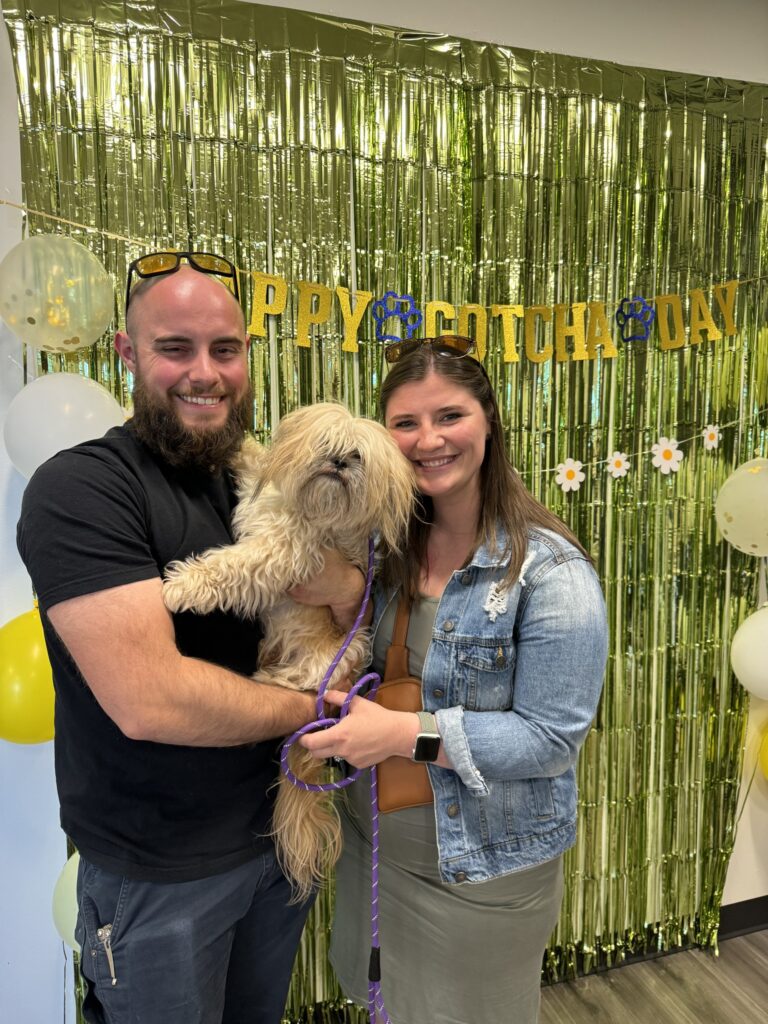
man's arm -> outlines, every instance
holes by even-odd
[[[172,744],[199,746],[232,746],[285,736],[315,718],[315,695],[261,684],[217,665],[181,655],[176,646],[172,618],[163,603],[161,579],[150,579],[63,601],[49,608],[48,617],[101,707],[128,738]]]

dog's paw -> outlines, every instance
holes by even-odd
[[[162,593],[164,602],[169,611],[174,612],[192,611],[201,614],[207,614],[218,608],[218,591],[209,575],[204,570],[203,564],[195,560],[184,562],[175,562],[166,567]]]

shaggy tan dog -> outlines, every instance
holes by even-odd
[[[403,541],[414,498],[413,472],[392,438],[378,422],[352,416],[342,405],[323,403],[296,410],[281,421],[269,449],[248,440],[236,460],[239,502],[232,519],[236,543],[167,566],[163,597],[169,610],[208,613],[215,609],[231,610],[245,617],[261,616],[265,628],[256,679],[301,690],[317,688],[346,636],[335,624],[327,607],[302,606],[287,597],[286,591],[316,576],[324,567],[324,549],[336,548],[365,573],[368,560],[368,538],[375,529],[384,547],[397,550]],[[301,790],[281,776],[273,821],[278,856],[299,900],[325,879],[341,850],[340,824],[330,794]],[[322,781],[326,766],[296,744],[291,749],[290,767],[296,776],[310,784]],[[367,632],[358,631],[331,679],[331,683],[355,672],[368,656]]]

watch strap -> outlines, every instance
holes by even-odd
[[[420,728],[419,730],[420,734],[439,735],[436,717],[433,713],[422,710],[417,713],[419,718]]]

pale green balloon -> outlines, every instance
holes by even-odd
[[[743,687],[757,697],[768,701],[768,603],[743,621],[734,635],[731,648],[731,662],[734,673]]]
[[[9,251],[0,264],[0,315],[14,334],[21,340],[37,349],[61,353],[72,352],[95,343],[108,328],[114,313],[114,288],[112,279],[96,256],[79,242],[62,235],[36,235],[24,240]]]
[[[756,458],[742,464],[727,478],[717,496],[715,510],[717,524],[724,538],[739,550],[745,553],[760,556],[768,555],[768,458]]]
[[[80,948],[74,936],[78,913],[76,887],[79,862],[79,853],[75,852],[68,860],[64,866],[54,887],[52,906],[54,923],[58,933],[67,946],[79,952]]]

